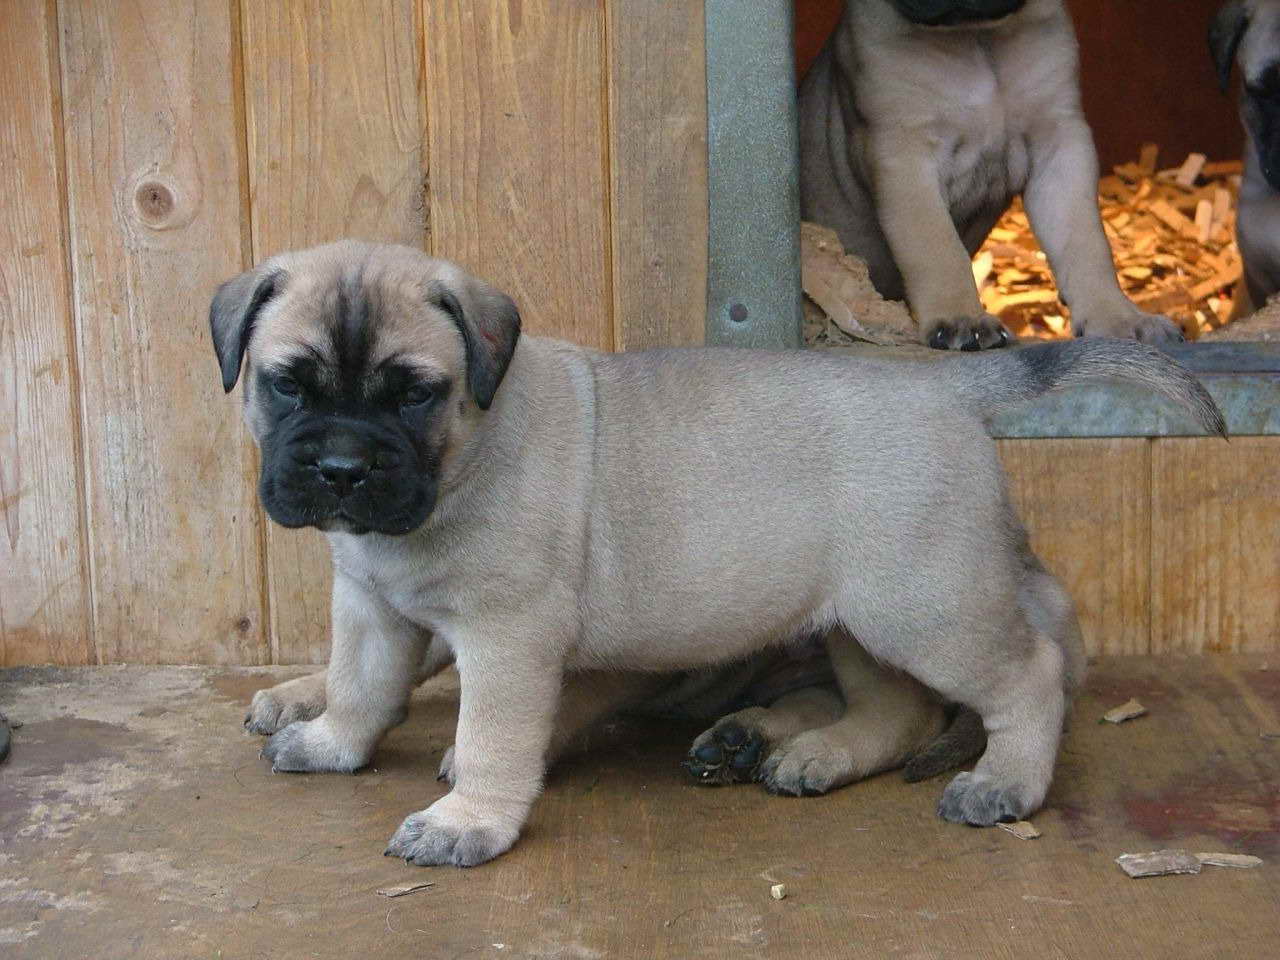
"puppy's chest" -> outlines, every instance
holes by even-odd
[[[1002,207],[1025,187],[1028,170],[1028,154],[1026,146],[1026,111],[1017,89],[1001,81],[993,65],[982,56],[975,56],[959,64],[951,86],[936,105],[933,113],[932,138],[942,189],[950,208],[959,220],[993,205]]]
[[[437,561],[433,550],[406,540],[381,539],[376,543],[370,537],[366,542],[335,549],[335,561],[345,574],[382,600],[403,617],[421,626],[431,628],[435,622],[448,613],[449,604],[443,599],[458,591],[458,584],[452,580],[463,575],[449,565]]]

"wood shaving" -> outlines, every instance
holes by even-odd
[[[1123,854],[1116,858],[1116,862],[1129,877],[1138,878],[1184,874],[1199,874],[1201,869],[1201,862],[1195,855],[1181,849],[1166,849],[1140,854]]]
[[[1120,286],[1145,311],[1166,314],[1179,323],[1189,340],[1226,326],[1238,314],[1235,290],[1242,278],[1242,263],[1234,239],[1239,178],[1242,168],[1238,161],[1209,163],[1203,154],[1193,153],[1177,167],[1157,172],[1158,147],[1149,143],[1142,148],[1140,160],[1115,167],[1099,184],[1100,214],[1116,265]],[[978,287],[985,309],[998,316],[1015,335],[1025,338],[1070,337],[1070,310],[1060,301],[1051,271],[1031,229],[1020,199],[1002,217],[975,259],[989,257],[990,265]]]
[[[1041,832],[1031,823],[1027,821],[1018,821],[1010,823],[997,823],[998,827],[1007,832],[1022,840],[1029,840],[1038,838],[1042,836]]]
[[[379,895],[390,898],[395,898],[407,895],[434,886],[434,882],[419,882],[383,888],[381,888],[376,891]]]
[[[1196,853],[1195,855],[1202,865],[1206,865],[1247,869],[1259,866],[1264,862],[1261,858],[1250,855],[1227,853]]]
[[[1102,720],[1109,723],[1118,724],[1144,715],[1148,712],[1145,707],[1135,699],[1130,699],[1129,701],[1108,711],[1103,715]]]

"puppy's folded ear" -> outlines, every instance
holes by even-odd
[[[510,297],[493,287],[458,270],[451,270],[437,281],[432,292],[433,301],[452,316],[464,339],[467,364],[468,388],[481,410],[488,410],[513,356],[520,333],[521,320],[517,307]]]
[[[284,273],[264,265],[226,282],[216,292],[210,308],[210,324],[213,343],[220,367],[224,392],[230,392],[238,379],[241,366],[259,311],[281,288]]]
[[[1222,92],[1226,93],[1229,88],[1231,71],[1238,47],[1249,25],[1248,12],[1244,0],[1231,0],[1220,8],[1210,24],[1208,36],[1208,42]]]

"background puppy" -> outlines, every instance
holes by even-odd
[[[938,810],[948,820],[982,825],[1025,816],[1043,803],[1069,698],[1085,666],[1073,610],[1061,586],[1038,564],[1006,496],[1002,469],[983,422],[993,411],[1067,382],[1113,375],[1137,380],[1190,407],[1207,427],[1222,430],[1221,415],[1198,383],[1161,353],[1123,340],[1055,343],[985,357],[917,364],[795,352],[696,349],[607,354],[521,334],[511,299],[457,267],[410,249],[347,242],[276,257],[218,290],[210,322],[225,388],[245,370],[245,418],[262,451],[261,498],[271,518],[326,531],[334,559],[333,642],[321,715],[280,728],[263,748],[276,770],[354,770],[366,764],[385,731],[400,720],[432,641],[445,645],[455,659],[463,687],[447,795],[404,821],[386,851],[419,864],[484,862],[510,848],[542,786],[546,758],[586,721],[659,692],[668,673],[748,658],[821,631],[844,703],[791,703],[774,726],[757,717],[766,770],[805,785],[811,764],[825,789],[892,764],[940,733],[935,695],[976,710],[989,734],[979,765],[948,784]]]
[[[1209,42],[1222,90],[1228,91],[1233,62],[1238,63],[1244,79],[1240,110],[1246,136],[1243,179],[1239,194],[1237,238],[1245,269],[1246,286],[1253,308],[1260,307],[1280,289],[1280,0],[1234,0],[1221,8],[1210,27]]]
[[[1032,226],[1047,255],[1077,335],[1132,337],[1148,342],[1183,339],[1178,327],[1166,318],[1142,313],[1120,290],[1097,208],[1098,165],[1092,137],[1080,108],[1076,40],[1062,0],[847,0],[843,17],[802,84],[799,96],[802,215],[837,231],[846,249],[867,261],[873,283],[884,297],[907,300],[929,346],[970,350],[1003,346],[1009,337],[997,319],[983,311],[969,261],[1015,195],[1022,194]]]

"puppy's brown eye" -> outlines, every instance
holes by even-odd
[[[272,382],[272,389],[277,393],[284,397],[292,399],[297,398],[300,392],[300,388],[296,381],[289,377],[285,376],[281,376],[275,378]]]
[[[424,405],[434,399],[435,393],[432,388],[424,385],[419,385],[409,389],[405,394],[401,405],[407,407],[416,407]]]

